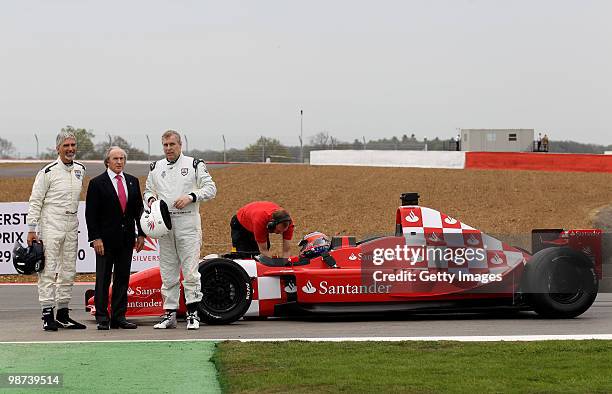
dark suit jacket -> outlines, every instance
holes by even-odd
[[[105,248],[117,248],[128,247],[133,248],[136,235],[146,236],[140,227],[139,219],[143,208],[142,197],[138,178],[125,173],[124,174],[128,192],[126,212],[122,212],[117,193],[109,176],[106,171],[100,175],[94,178],[89,182],[86,199],[86,220],[89,243],[98,238],[102,240]],[[137,227],[138,235],[135,231],[135,224]]]

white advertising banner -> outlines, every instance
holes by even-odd
[[[0,274],[16,274],[12,261],[12,252],[16,241],[21,242],[25,247],[26,243],[28,229],[26,222],[28,207],[28,202],[12,202],[8,203],[0,203]],[[85,202],[81,201],[79,205],[78,215],[79,225],[78,249],[77,258],[77,272],[95,272],[95,254],[93,248],[89,247],[85,217]],[[152,239],[147,237],[145,243],[144,249],[139,253],[134,252],[132,260],[131,271],[139,271],[152,267],[157,266],[159,262],[159,256],[158,243],[156,239]]]

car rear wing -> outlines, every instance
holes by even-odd
[[[532,255],[543,249],[554,247],[560,247],[564,246],[569,247],[586,255],[593,261],[595,269],[598,279],[602,279],[603,275],[602,268],[603,255],[602,254],[602,230],[598,229],[574,229],[570,230],[558,229],[532,229]]]

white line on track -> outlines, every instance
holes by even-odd
[[[612,340],[612,334],[587,334],[585,335],[530,335],[486,336],[443,336],[421,337],[338,337],[315,338],[301,337],[283,338],[230,338],[208,339],[162,339],[140,340],[103,340],[59,341],[8,341],[0,342],[0,344],[59,344],[82,343],[135,343],[158,342],[217,342],[228,341],[251,342],[280,342],[295,341],[318,342],[374,342],[425,341],[448,341],[471,342],[485,342],[506,341],[510,342],[525,341],[573,340]]]

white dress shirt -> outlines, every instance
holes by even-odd
[[[123,173],[123,172],[117,174],[111,170],[107,168],[107,173],[111,180],[115,190],[118,196],[118,182],[116,178],[115,179],[116,175],[120,175],[122,179],[122,182],[126,197],[126,201],[127,203],[128,194],[127,185],[125,177]]]

